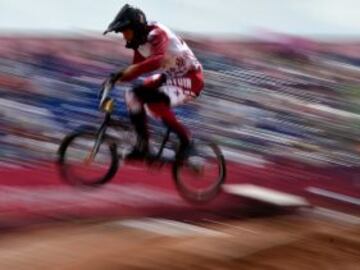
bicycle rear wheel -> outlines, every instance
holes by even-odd
[[[203,141],[199,141],[194,143],[187,159],[183,162],[175,161],[173,168],[173,175],[176,186],[181,195],[186,199],[192,202],[200,203],[203,202],[207,202],[216,197],[221,190],[221,186],[224,182],[226,177],[226,165],[224,157],[219,147],[214,143]]]
[[[116,144],[107,138],[103,140],[96,154],[92,155],[95,143],[97,139],[96,132],[86,131],[82,131],[67,135],[60,146],[58,153],[58,158],[59,170],[63,180],[68,184],[80,186],[96,186],[104,184],[113,178],[118,168],[118,157]]]

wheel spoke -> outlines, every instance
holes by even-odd
[[[64,148],[60,154],[61,156],[61,171],[64,178],[70,183],[80,185],[95,185],[104,183],[116,172],[118,160],[116,150],[112,149],[107,141],[100,144],[97,144],[95,133],[79,133],[64,140]]]
[[[220,150],[216,145],[208,143],[201,142],[197,143],[186,161],[180,165],[175,166],[174,171],[174,175],[177,187],[183,196],[188,199],[194,201],[204,201],[209,200],[217,194],[225,178],[225,162]]]

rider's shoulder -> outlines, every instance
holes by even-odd
[[[148,24],[150,28],[149,34],[148,37],[148,41],[151,42],[161,39],[168,38],[171,33],[171,30],[164,25],[158,22],[154,21]]]

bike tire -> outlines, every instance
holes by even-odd
[[[95,137],[96,131],[77,131],[65,137],[60,145],[58,152],[58,166],[61,178],[65,183],[75,186],[80,186],[95,187],[103,185],[110,181],[114,176],[118,170],[119,160],[116,143],[106,137],[102,143],[102,144],[106,143],[109,150],[111,161],[109,166],[105,173],[101,177],[91,180],[91,182],[83,181],[85,180],[71,174],[71,170],[69,168],[66,157],[67,157],[67,151],[71,145],[77,138],[86,137]]]
[[[193,150],[190,153],[188,157],[185,161],[175,161],[172,168],[173,178],[177,189],[182,197],[188,201],[192,203],[205,203],[210,201],[216,197],[220,192],[225,181],[226,177],[226,162],[221,150],[218,145],[212,142],[201,140],[196,143],[192,146]],[[188,188],[184,183],[183,179],[181,175],[182,171],[185,167],[188,160],[195,156],[198,148],[199,149],[203,147],[208,147],[213,153],[216,158],[216,163],[218,167],[218,173],[217,178],[215,184],[211,187],[204,191],[195,191]]]

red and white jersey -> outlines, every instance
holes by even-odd
[[[165,26],[158,23],[149,23],[150,29],[147,41],[145,44],[139,46],[137,50],[135,50],[133,63],[137,64],[137,68],[134,69],[129,79],[132,79],[142,74],[157,70],[162,73],[164,73],[170,77],[181,77],[189,72],[201,69],[201,65],[185,42]]]

